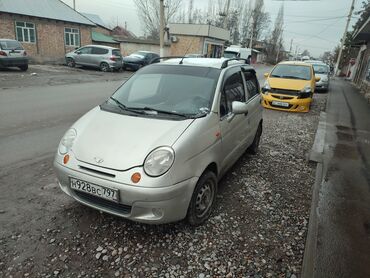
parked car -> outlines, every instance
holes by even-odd
[[[93,67],[98,68],[102,71],[105,72],[112,70],[117,70],[121,69],[122,65],[122,56],[119,49],[107,46],[99,45],[86,45],[66,54],[65,57],[67,66],[74,67],[77,65]]]
[[[266,108],[286,111],[299,112],[308,112],[310,107],[315,89],[315,82],[319,81],[320,77],[314,75],[313,65],[303,62],[288,61],[290,62],[282,62],[278,64],[272,69],[271,73],[265,73],[266,81],[262,89],[263,97],[262,105]]]
[[[28,64],[29,60],[26,52],[21,44],[21,43],[16,40],[10,39],[0,39],[0,67],[17,67],[21,70],[26,72],[28,68]]]
[[[153,52],[145,51],[140,51],[133,53],[123,58],[123,67],[122,65],[123,70],[133,70],[135,71],[149,64],[154,59],[159,57],[159,55]]]
[[[210,215],[216,199],[218,181],[247,149],[253,154],[257,152],[262,130],[262,109],[260,102],[259,84],[254,70],[251,66],[239,63],[232,63],[225,59],[187,58],[180,64],[181,59],[172,59],[145,67],[136,73],[115,92],[112,96],[99,106],[94,108],[77,121],[65,134],[62,139],[55,157],[54,165],[61,189],[79,202],[96,209],[139,222],[158,224],[176,221],[186,218],[191,225],[198,225],[204,222]]]
[[[224,57],[227,58],[242,58],[247,59],[251,57],[252,53],[251,49],[249,48],[244,48],[240,46],[234,45],[230,45],[232,46],[227,47],[224,52]]]
[[[308,63],[312,65],[314,70],[315,76],[319,76],[320,77],[320,81],[316,82],[316,91],[322,91],[326,92],[329,90],[330,82],[330,68],[328,65],[321,61],[320,61],[309,60],[305,62]]]

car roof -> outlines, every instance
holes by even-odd
[[[312,66],[312,65],[303,61],[282,61],[284,62],[280,62],[278,65],[282,64],[287,65],[295,65],[308,66]]]
[[[107,49],[120,49],[118,48],[113,47],[102,45],[85,45],[80,47],[95,47]]]
[[[183,65],[193,66],[206,67],[210,67],[214,68],[221,69],[224,62],[230,59],[226,58],[184,58],[182,62]],[[173,58],[175,59],[170,59],[163,62],[161,63],[164,64],[169,64],[176,65],[180,64],[181,58]],[[253,69],[253,67],[249,65],[244,63],[243,61],[231,60],[228,64],[230,65],[228,66],[235,65],[244,65]]]

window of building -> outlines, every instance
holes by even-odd
[[[80,46],[80,34],[79,29],[73,28],[65,28],[65,45],[68,46],[72,46],[76,47]]]
[[[23,22],[16,21],[15,23],[16,27],[16,37],[18,41],[22,42],[31,43],[35,43],[36,41],[36,34],[35,23]]]

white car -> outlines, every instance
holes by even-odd
[[[139,70],[108,99],[99,106],[95,107],[81,118],[66,132],[61,141],[55,157],[54,165],[61,189],[79,202],[99,210],[139,222],[158,224],[176,221],[186,218],[193,225],[198,225],[204,222],[209,216],[215,203],[218,181],[248,148],[252,154],[257,152],[262,130],[262,108],[258,82],[253,68],[233,59],[183,58],[150,65]]]

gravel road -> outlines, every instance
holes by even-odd
[[[255,156],[245,154],[220,182],[216,208],[210,219],[202,226],[195,228],[190,227],[184,222],[155,226],[143,225],[105,214],[79,204],[60,191],[53,171],[51,157],[40,157],[37,162],[20,167],[16,170],[0,171],[0,190],[7,193],[0,196],[0,216],[0,277],[200,277],[298,277],[301,270],[311,199],[311,188],[314,182],[315,165],[308,162],[306,157],[313,143],[320,112],[325,108],[326,94],[316,94],[309,114],[295,114],[268,110],[264,110],[264,129],[259,153]]]

